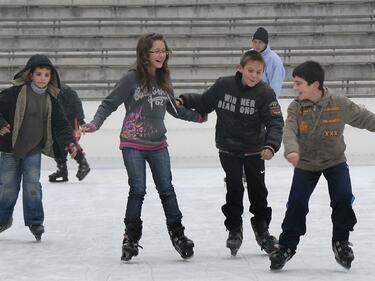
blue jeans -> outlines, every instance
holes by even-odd
[[[166,219],[167,225],[177,225],[181,224],[182,215],[178,205],[176,196],[172,182],[172,177],[170,163],[170,157],[167,148],[155,151],[142,151],[130,148],[126,148],[122,150],[124,163],[128,174],[128,183],[130,187],[129,192],[124,222],[125,224],[127,233],[135,240],[139,240],[142,233],[142,227],[141,212],[142,206],[146,192],[146,161],[149,164],[155,185],[162,203]]]
[[[291,249],[295,250],[300,240],[300,236],[306,234],[306,216],[309,211],[308,205],[310,197],[315,188],[322,173],[328,182],[328,188],[330,199],[330,205],[332,209],[331,219],[333,224],[332,240],[335,241],[349,240],[349,231],[353,231],[353,228],[357,221],[352,206],[354,199],[352,192],[351,184],[348,165],[344,162],[333,167],[320,171],[315,172],[298,169],[295,169],[291,188],[287,205],[287,209],[284,220],[282,224],[282,232],[280,236],[279,243]],[[328,227],[323,225],[321,227]]]
[[[0,155],[0,224],[6,223],[12,216],[20,189],[21,178],[22,179],[23,197],[23,206],[24,222],[26,226],[37,224],[43,224],[44,218],[44,214],[42,202],[42,187],[40,183],[41,157],[41,153],[37,153],[30,155],[23,159],[16,159],[13,153],[6,153],[2,152]]]

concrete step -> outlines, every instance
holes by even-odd
[[[66,3],[54,3],[58,0],[53,0],[38,4],[34,1],[20,2],[17,4],[2,2],[1,9],[1,16],[7,18],[33,18],[48,17],[52,18],[65,17],[143,17],[151,16],[167,17],[172,15],[178,17],[182,16],[199,17],[212,17],[225,16],[230,17],[254,15],[271,16],[294,15],[292,14],[305,15],[335,15],[352,13],[354,10],[358,14],[375,13],[375,6],[373,1],[340,1],[336,0],[332,1],[252,1],[187,1],[179,2],[174,1],[170,2],[158,1],[120,1],[104,2],[96,1],[92,2],[70,1]]]

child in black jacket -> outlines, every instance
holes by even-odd
[[[268,233],[268,229],[271,218],[271,209],[268,205],[267,198],[268,192],[264,182],[265,172],[264,160],[270,160],[279,149],[282,138],[283,119],[280,107],[274,92],[262,79],[265,63],[261,55],[255,51],[247,51],[241,58],[238,72],[233,76],[219,78],[210,88],[201,95],[197,94],[188,94],[180,96],[179,102],[188,108],[193,108],[202,114],[207,114],[213,111],[217,113],[216,134],[216,145],[219,150],[220,161],[226,175],[226,203],[221,207],[226,219],[224,223],[229,233],[227,246],[235,256],[242,243],[242,223],[244,187],[242,181],[242,172],[244,168],[248,187],[248,194],[250,202],[250,212],[254,215],[251,219],[251,223],[256,239],[262,250],[265,250],[268,254],[275,249],[276,239]]]

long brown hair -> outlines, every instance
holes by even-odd
[[[151,76],[148,70],[149,62],[149,52],[153,46],[153,42],[159,40],[163,42],[165,46],[166,53],[166,57],[164,62],[161,68],[156,70],[156,79],[158,86],[169,94],[172,94],[173,92],[168,64],[169,56],[171,52],[163,35],[156,33],[147,33],[140,37],[137,44],[136,53],[137,57],[136,62],[136,69],[139,76],[141,89],[150,92],[152,87],[151,84]]]

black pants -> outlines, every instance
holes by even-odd
[[[349,240],[349,231],[352,231],[357,221],[352,206],[354,199],[352,192],[349,169],[346,163],[342,163],[333,167],[320,171],[313,172],[299,169],[295,169],[291,188],[287,205],[287,210],[282,225],[282,232],[280,236],[279,243],[294,250],[296,249],[302,235],[306,234],[306,216],[309,211],[308,203],[322,173],[327,180],[329,195],[331,200],[330,205],[332,209],[331,219],[333,224],[332,241]]]
[[[68,154],[67,150],[63,150],[62,152],[61,150],[61,158],[56,158],[55,160],[57,163],[62,162],[67,162],[67,158]],[[74,159],[75,159],[77,163],[79,163],[85,158],[82,150],[78,150],[76,155]]]
[[[260,155],[257,155],[242,157],[220,152],[219,154],[221,164],[226,174],[226,186],[227,190],[226,197],[226,202],[222,207],[222,211],[226,218],[224,224],[229,231],[242,225],[243,203],[244,187],[242,181],[243,170],[245,171],[248,191],[248,196],[250,203],[249,211],[254,215],[251,220],[254,225],[261,221],[265,221],[268,226],[270,222],[272,211],[267,202],[268,191],[265,185],[265,167],[264,160],[260,159]]]

